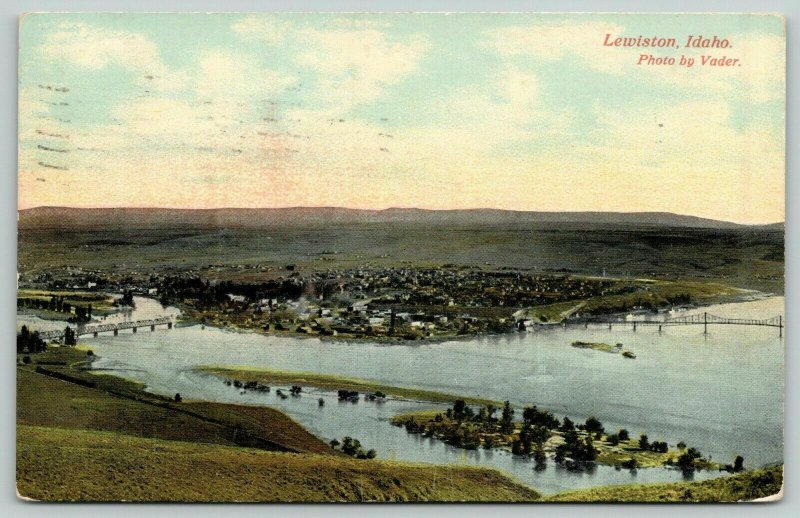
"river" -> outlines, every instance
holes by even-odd
[[[681,473],[664,468],[641,469],[634,473],[600,465],[590,472],[574,473],[549,462],[547,468],[537,472],[531,462],[497,451],[466,451],[392,427],[387,420],[399,412],[433,405],[404,401],[339,403],[335,394],[306,388],[303,395],[282,400],[272,393],[242,393],[215,378],[192,371],[198,365],[232,365],[306,371],[373,379],[389,385],[406,386],[513,402],[520,406],[533,404],[577,421],[594,414],[610,430],[626,427],[634,437],[646,432],[651,440],[664,440],[673,445],[682,440],[722,463],[730,463],[737,454],[744,455],[746,468],[783,461],[784,343],[774,327],[710,326],[707,336],[701,326],[669,327],[659,334],[657,327],[620,328],[560,328],[434,344],[396,345],[322,342],[318,340],[268,336],[196,326],[134,334],[125,330],[118,336],[81,337],[100,357],[95,366],[147,384],[149,390],[169,396],[179,392],[186,398],[265,405],[280,408],[312,432],[327,440],[348,435],[358,438],[366,448],[376,448],[380,457],[422,462],[475,464],[500,469],[545,493],[609,484],[682,480]],[[753,301],[712,306],[699,310],[726,317],[767,318],[783,313],[784,297],[772,297]],[[636,353],[637,359],[569,346],[575,340],[621,343]],[[109,317],[135,319],[178,313],[149,299],[136,298],[137,308],[128,315]],[[45,321],[28,315],[18,315],[18,322],[38,330],[65,324]],[[721,476],[720,472],[697,472],[695,479]],[[319,396],[327,401],[323,407],[317,406]]]

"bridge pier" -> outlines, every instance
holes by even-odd
[[[98,332],[96,331],[93,332],[93,337],[97,338],[98,336]]]
[[[613,324],[609,323],[608,328],[610,330],[612,329],[612,325]]]
[[[154,331],[155,331],[155,326],[154,324],[150,326],[151,332]]]
[[[167,327],[168,329],[172,329],[173,328],[173,324],[170,320],[170,322],[168,322]]]
[[[659,325],[658,328],[658,332],[661,333],[662,331],[662,325]]]
[[[132,327],[132,331],[135,335],[137,333],[137,329],[136,327]]]
[[[119,330],[115,328],[113,331],[114,336],[118,336],[118,334]]]
[[[637,326],[635,321],[633,324],[633,332],[636,332],[636,328]]]

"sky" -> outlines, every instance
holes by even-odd
[[[336,206],[356,208],[420,207],[433,209],[484,208],[542,211],[663,211],[752,224],[784,221],[785,39],[782,18],[762,15],[363,14],[43,14],[25,15],[20,24],[19,77],[19,208],[50,205],[84,207],[174,207],[178,208]],[[680,48],[607,47],[603,43],[607,36],[675,38]],[[696,58],[695,66],[636,64],[641,54]],[[683,48],[690,34],[729,40],[729,49]],[[699,65],[700,55],[737,58],[740,66],[718,67]]]

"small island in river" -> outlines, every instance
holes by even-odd
[[[584,349],[590,349],[603,352],[615,354],[622,354],[623,357],[635,360],[636,356],[632,351],[625,349],[622,343],[618,343],[614,346],[600,342],[594,342],[574,341],[571,345],[572,347]]]

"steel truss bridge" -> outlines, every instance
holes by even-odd
[[[135,334],[139,328],[149,326],[152,332],[158,325],[166,325],[168,329],[172,329],[173,325],[172,317],[161,317],[159,318],[135,321],[127,321],[115,323],[88,325],[79,325],[74,329],[76,338],[85,335],[92,335],[96,337],[99,333],[108,332],[112,332],[116,336],[120,330],[131,329]],[[39,336],[45,340],[62,340],[65,334],[64,330],[56,330],[52,331],[43,331],[39,332]]]
[[[628,320],[589,320],[582,322],[585,326],[592,325],[608,325],[609,329],[613,326],[632,326],[634,331],[640,326],[658,326],[659,331],[665,326],[704,325],[704,333],[708,333],[708,326],[713,325],[729,325],[758,326],[778,328],[781,338],[785,324],[782,315],[764,319],[728,318],[717,316],[706,312],[701,314],[696,314],[669,318],[662,321]]]

